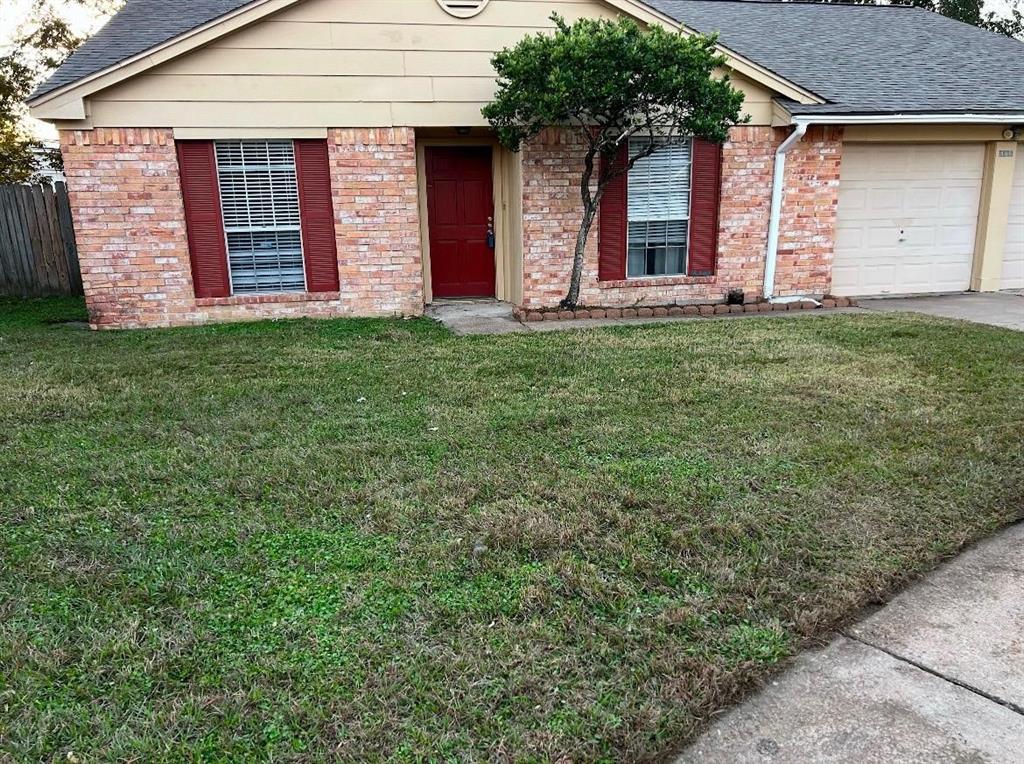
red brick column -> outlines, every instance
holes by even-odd
[[[717,294],[720,300],[730,289],[741,288],[748,300],[758,300],[762,296],[775,151],[783,137],[771,128],[762,126],[739,126],[731,129],[726,143],[723,147],[723,165],[720,204],[718,276],[722,288]]]
[[[781,216],[775,291],[776,295],[825,295],[831,288],[842,150],[842,128],[814,126],[810,128],[802,139],[791,148],[787,156],[785,192]]]
[[[582,207],[579,188],[584,150],[582,140],[572,132],[552,128],[544,131],[522,149],[523,280],[522,305],[532,307],[554,307],[565,296],[571,271],[576,237],[582,215]],[[597,264],[598,224],[595,220],[587,246],[580,302],[588,301],[587,288],[597,280]]]
[[[185,323],[194,318],[194,301],[177,161],[170,129],[98,129],[86,131],[61,131],[61,141],[85,294],[94,328],[157,326]]]
[[[342,294],[354,315],[420,314],[423,310],[423,281],[415,135],[412,128],[333,129],[328,139],[334,201]]]

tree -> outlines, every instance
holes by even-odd
[[[26,125],[27,110],[24,102],[36,87],[80,45],[82,39],[75,33],[58,5],[48,0],[34,0],[26,23],[20,27],[10,49],[0,57],[0,183],[19,183],[33,180],[45,166],[60,166],[60,153],[50,149]],[[108,15],[123,4],[123,0],[66,0],[74,4],[85,7],[98,16]]]
[[[1019,0],[1007,0],[1008,9],[1006,15],[1000,16],[994,12],[982,13],[979,26],[1004,35],[1024,40],[1024,4]],[[952,16],[952,14],[942,11],[945,15]]]
[[[884,3],[880,0],[817,0],[817,2],[853,2],[859,4],[882,4],[907,5],[924,8],[941,14],[950,18],[1008,36],[1024,39],[1024,10],[1022,10],[1022,0],[1006,0],[1007,11],[1005,15],[999,15],[996,11],[985,11],[985,0],[888,0]]]
[[[556,27],[553,34],[539,33],[497,53],[491,60],[499,80],[495,99],[482,110],[504,146],[515,152],[547,127],[560,126],[580,134],[585,150],[579,188],[583,209],[576,243],[569,289],[561,304],[570,310],[578,304],[585,247],[607,186],[641,160],[668,145],[695,137],[722,143],[730,126],[739,123],[744,94],[732,87],[728,76],[713,76],[726,62],[716,50],[716,37],[698,35],[686,36],[655,26],[644,29],[631,19],[605,20],[582,19],[569,26],[557,13],[551,17]],[[633,137],[648,137],[642,148],[628,155],[624,166],[614,160]]]
[[[985,11],[985,0],[895,0],[896,4],[913,5],[931,10],[953,19],[1012,37],[1024,37],[1024,20],[1022,16],[1020,0],[1007,0],[1008,11],[1006,15],[1000,16],[994,11]]]

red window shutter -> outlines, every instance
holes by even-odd
[[[720,144],[694,138],[692,151],[691,206],[690,212],[688,276],[706,276],[715,274],[717,257],[722,155],[722,148]]]
[[[306,272],[307,291],[312,292],[325,292],[338,291],[340,287],[336,238],[327,141],[314,139],[294,140],[299,195],[303,249]]]
[[[195,297],[200,298],[223,297],[230,295],[230,284],[215,155],[213,141],[183,141],[177,143],[177,149]]]
[[[600,205],[599,218],[599,267],[598,278],[602,281],[622,280],[626,278],[627,232],[628,225],[627,220],[628,210],[627,206],[628,186],[627,174],[623,172],[607,185]],[[614,161],[617,167],[624,170],[628,161],[628,145],[622,145]]]

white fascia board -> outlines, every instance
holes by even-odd
[[[875,124],[991,124],[1024,123],[1024,113],[973,114],[964,113],[905,114],[899,113],[890,114],[861,115],[851,114],[800,114],[791,116],[791,124],[832,124],[836,125]]]

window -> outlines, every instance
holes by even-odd
[[[228,258],[231,292],[237,294],[300,292],[306,290],[306,276],[304,270],[299,200],[294,144],[287,140],[215,141],[215,153]]]
[[[628,235],[627,278],[667,275],[685,274],[690,211],[691,141],[680,144],[666,145],[636,163],[628,174]],[[634,156],[651,144],[649,138],[630,140],[629,155]]]

